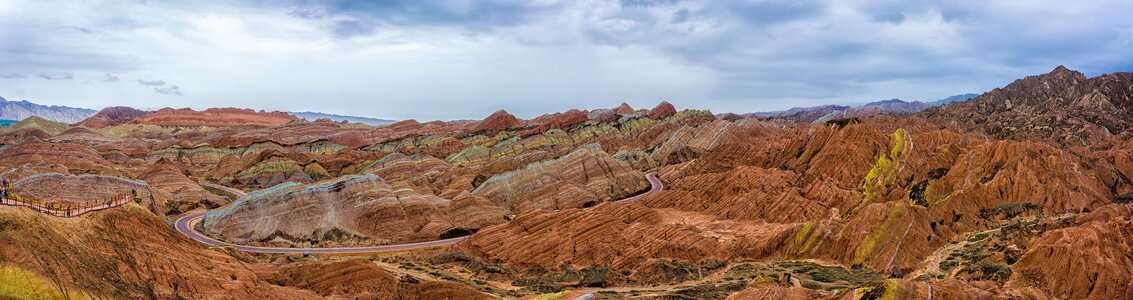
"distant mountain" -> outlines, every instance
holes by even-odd
[[[22,120],[31,116],[38,116],[48,120],[66,123],[75,123],[87,118],[96,113],[96,111],[91,109],[67,107],[54,105],[50,106],[42,105],[30,102],[26,100],[18,101],[9,101],[0,96],[0,119],[11,120]]]
[[[806,116],[820,116],[837,111],[843,111],[850,108],[849,106],[837,105],[821,105],[823,106],[803,107],[796,107],[786,110],[778,111],[758,112],[747,114],[747,116],[750,116],[766,118],[806,118]]]
[[[1079,72],[1059,66],[1048,73],[1026,77],[978,96],[968,101],[926,110],[923,114],[937,123],[970,130],[981,131],[995,138],[1026,140],[1044,140],[1057,142],[1071,146],[1095,145],[1108,138],[1129,133],[1133,126],[1133,73],[1122,72],[1106,74],[1090,78]]]
[[[976,94],[961,94],[930,102],[908,101],[897,99],[893,99],[870,102],[859,106],[827,105],[808,107],[797,107],[782,111],[759,112],[743,115],[749,117],[782,119],[800,122],[809,122],[818,123],[833,119],[851,117],[860,117],[886,113],[917,113],[929,108],[969,100],[979,95]]]
[[[917,101],[906,101],[898,99],[891,99],[867,103],[858,107],[851,108],[852,111],[863,113],[881,113],[885,112],[908,113],[918,112],[927,108],[928,104]]]
[[[330,114],[315,112],[290,112],[290,114],[296,117],[310,121],[314,121],[320,119],[329,119],[338,122],[344,121],[357,123],[361,123],[375,126],[387,124],[395,122],[395,120],[380,119],[374,118],[351,116]]]
[[[969,94],[963,94],[951,96],[941,99],[934,101],[925,103],[930,107],[945,105],[956,102],[960,102],[967,101],[979,96],[979,94],[967,93]]]

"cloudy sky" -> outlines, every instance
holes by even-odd
[[[558,1],[266,1],[118,1],[0,0],[0,96],[13,100],[95,108],[122,104],[142,108],[239,106],[266,110],[311,111],[378,117],[432,119],[479,118],[501,107],[523,117],[572,108],[611,107],[623,101],[644,108],[666,98],[681,108],[703,108],[718,112],[747,112],[834,103],[847,104],[890,98],[933,100],[956,94],[985,91],[1029,74],[1043,73],[1060,64],[1091,74],[1133,70],[1133,1],[882,1]]]

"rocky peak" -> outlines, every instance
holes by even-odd
[[[999,138],[1050,140],[1070,145],[1077,145],[1106,138],[1110,135],[1133,127],[1133,122],[1128,121],[1133,114],[1133,74],[1125,73],[1114,73],[1087,79],[1082,73],[1059,66],[1045,74],[1030,76],[1015,81],[1002,88],[995,89],[964,103],[958,103],[927,112],[930,117],[965,128],[978,129]]]
[[[1082,73],[1075,70],[1069,69],[1062,65],[1059,65],[1051,71],[1046,74],[1039,76],[1059,78],[1064,78],[1081,81],[1087,79]]]
[[[502,109],[493,113],[478,123],[473,131],[478,133],[481,132],[491,132],[500,131],[519,126],[522,122],[513,115]]]
[[[106,107],[94,115],[76,124],[90,128],[102,128],[126,123],[138,117],[148,114],[148,112],[125,106]]]
[[[676,111],[675,107],[670,103],[666,101],[663,101],[649,111],[648,116],[653,119],[662,119],[674,115]]]
[[[623,101],[620,105],[615,108],[614,107],[614,112],[620,115],[626,115],[633,114],[634,110],[631,106],[624,102]]]

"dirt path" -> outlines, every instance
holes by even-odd
[[[940,268],[940,263],[945,260],[953,253],[971,244],[977,243],[983,240],[971,241],[970,238],[977,235],[984,235],[989,236],[1000,231],[1005,224],[999,227],[977,232],[971,232],[963,235],[957,240],[955,240],[944,246],[937,249],[923,260],[920,267],[915,271],[909,274],[906,278],[913,279],[926,274],[945,274]],[[1077,213],[1065,213],[1060,215],[1043,218],[1043,222],[1057,222],[1069,218],[1075,217]]]

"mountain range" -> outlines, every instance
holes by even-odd
[[[361,123],[373,126],[383,125],[395,122],[395,120],[382,119],[365,117],[352,116],[332,114],[304,111],[306,112],[290,112],[291,115],[309,121],[314,121],[320,119],[327,119],[338,122],[344,121],[356,123]]]
[[[54,105],[49,106],[33,103],[26,100],[16,101],[10,101],[0,96],[0,119],[11,120],[21,120],[31,116],[36,116],[55,121],[67,123],[74,123],[85,119],[95,114],[96,110]]]
[[[979,95],[970,93],[951,96],[941,99],[927,102],[915,101],[906,101],[897,98],[870,102],[859,106],[831,105],[826,105],[807,107],[796,107],[780,111],[757,112],[744,115],[750,117],[785,119],[806,122],[823,122],[834,118],[856,117],[886,113],[913,113],[922,111],[926,109],[969,100]]]
[[[0,97],[0,120],[7,120],[11,122],[0,122],[0,127],[10,125],[20,120],[33,116],[37,116],[48,120],[70,124],[75,124],[96,116],[97,110],[56,105],[42,105],[25,100],[13,101]],[[293,116],[310,121],[321,119],[327,119],[338,122],[345,121],[376,126],[393,123],[394,120],[342,115],[306,111],[304,112],[288,112]],[[141,111],[127,107],[111,107],[103,114],[97,116],[101,125],[107,121],[101,119],[106,118],[105,114],[125,114],[131,116],[127,120],[148,112]],[[133,113],[125,113],[125,109]],[[92,127],[105,127],[103,125]]]

